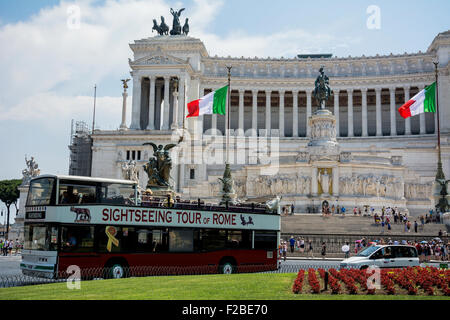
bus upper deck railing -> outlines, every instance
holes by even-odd
[[[151,199],[147,199],[141,202],[141,206],[145,207],[166,208],[170,208],[186,210],[199,210],[208,211],[225,212],[238,213],[261,214],[277,214],[277,211],[273,211],[269,209],[265,206],[261,204],[254,203],[248,204],[249,203],[231,205],[231,204],[222,206],[217,204],[207,203],[199,199],[196,201],[183,200],[177,199],[172,202],[166,198],[151,197]]]

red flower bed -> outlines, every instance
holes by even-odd
[[[297,275],[297,277],[294,282],[293,287],[293,289],[292,289],[295,294],[298,294],[302,292],[302,291],[304,276],[305,271],[304,270],[300,270]]]
[[[423,268],[419,267],[410,268],[381,270],[380,278],[381,282],[381,288],[387,295],[395,295],[398,291],[398,286],[411,295],[423,294],[430,295],[441,295],[450,296],[450,270],[442,270],[432,267]],[[365,292],[368,294],[375,294],[375,288],[368,288],[368,280],[371,275],[366,270],[344,269],[338,271],[334,269],[329,269],[328,282],[332,294],[337,294],[342,293],[341,282],[345,285],[346,291],[350,294],[357,294],[358,290],[357,283],[361,287],[360,293]],[[313,269],[308,269],[308,282],[312,292],[317,294],[320,293],[320,284],[317,278],[317,272]],[[294,293],[301,293],[304,277],[304,271],[300,270],[292,288]],[[325,270],[317,269],[321,279],[325,279]]]
[[[317,294],[320,293],[320,284],[318,280],[316,275],[316,271],[313,269],[309,269],[308,272],[308,281],[313,293]]]
[[[393,278],[392,274],[385,270],[382,270],[381,273],[381,284],[385,291],[388,295],[394,295],[396,291],[395,292],[395,288],[394,281],[391,279]]]
[[[358,290],[355,284],[355,281],[351,275],[350,270],[344,269],[339,272],[333,269],[330,269],[330,273],[333,272],[333,276],[335,276],[339,279],[345,283],[346,288],[350,294],[357,294]]]

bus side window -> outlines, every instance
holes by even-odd
[[[94,227],[80,226],[63,226],[61,230],[61,245],[62,251],[67,252],[93,252],[94,248]]]

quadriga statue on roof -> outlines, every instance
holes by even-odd
[[[173,16],[173,27],[171,31],[170,32],[171,35],[181,35],[182,31],[181,25],[180,22],[180,17],[183,10],[184,12],[185,8],[180,9],[179,11],[174,11],[171,7],[170,12]]]

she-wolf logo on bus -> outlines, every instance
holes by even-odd
[[[90,210],[86,208],[79,208],[71,207],[70,211],[75,212],[76,214],[75,221],[73,222],[80,223],[89,223],[91,220]]]
[[[241,223],[243,226],[248,225],[254,225],[253,220],[251,216],[248,217],[248,221],[246,221],[244,216],[242,215],[240,215],[241,221]]]

